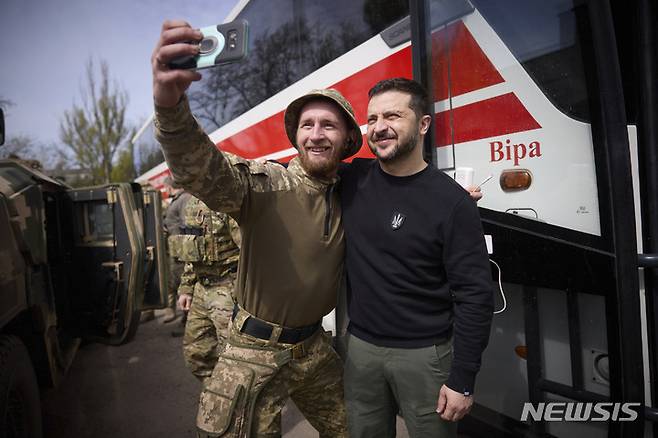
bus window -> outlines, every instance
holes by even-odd
[[[482,0],[472,1],[525,69],[554,105],[566,114],[578,120],[590,122],[590,104],[588,96],[588,80],[593,74],[593,61],[588,44],[589,25],[586,6],[574,1],[534,1],[512,0],[504,4]],[[611,6],[615,17],[615,28],[629,123],[635,123],[636,113],[634,98],[636,94],[633,64],[632,32],[627,32],[633,25],[632,9],[622,3],[612,2]]]
[[[408,14],[408,6],[406,0],[338,0],[331,2],[319,0],[255,0],[249,2],[238,16],[247,20],[250,27],[250,42],[249,55],[244,62],[226,65],[204,73],[204,79],[192,87],[189,94],[192,110],[208,132],[218,128],[375,35],[388,26]]]
[[[592,66],[585,62],[581,36],[582,28],[587,26],[586,9],[582,7],[575,7],[572,2],[560,0],[538,1],[513,0],[505,3],[475,0],[474,4],[524,68],[555,106],[571,117],[586,121],[590,120],[590,114],[585,66]]]

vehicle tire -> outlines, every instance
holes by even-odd
[[[42,427],[39,391],[36,378],[27,349],[17,337],[11,336],[0,336],[0,438],[42,438]]]

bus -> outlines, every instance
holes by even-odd
[[[367,90],[380,79],[403,76],[418,80],[431,91],[433,126],[425,146],[426,160],[448,173],[472,175],[475,183],[492,176],[478,205],[488,243],[497,298],[491,336],[476,383],[474,407],[459,429],[472,436],[657,437],[658,286],[658,140],[657,41],[658,7],[653,0],[452,0],[241,0],[226,20],[245,18],[250,24],[250,54],[244,62],[208,71],[188,92],[193,111],[219,148],[248,158],[287,161],[297,153],[284,134],[283,113],[288,103],[313,88],[335,87],[352,102],[363,133],[366,129]],[[138,178],[159,188],[168,171],[164,162]],[[339,335],[343,326],[340,308],[336,315]],[[356,156],[373,157],[366,145]]]

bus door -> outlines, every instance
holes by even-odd
[[[429,0],[410,2],[414,76],[433,89],[436,115],[436,158],[438,167],[450,172],[455,167],[473,168],[475,184],[492,174],[479,205],[486,234],[492,235],[492,270],[495,278],[496,308],[490,341],[475,388],[476,405],[468,419],[459,426],[476,437],[484,432],[505,436],[649,436],[653,428],[655,383],[649,378],[655,371],[655,301],[643,302],[645,291],[638,279],[638,243],[642,238],[641,221],[633,200],[640,200],[640,189],[655,196],[655,151],[653,160],[654,182],[645,181],[631,171],[632,150],[642,129],[632,108],[643,90],[631,87],[636,72],[626,51],[632,52],[636,28],[631,24],[641,0],[612,10],[608,2],[550,0],[460,1]],[[449,155],[441,150],[447,143],[455,146]],[[447,23],[436,26],[442,13]],[[447,11],[461,10],[457,18]],[[638,148],[653,151],[656,145]],[[643,263],[654,263],[649,255]]]

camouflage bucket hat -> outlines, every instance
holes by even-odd
[[[321,99],[329,100],[337,104],[343,112],[348,123],[348,130],[355,133],[356,142],[349,140],[341,159],[346,159],[358,152],[362,144],[362,137],[360,127],[355,118],[353,109],[350,103],[341,93],[334,89],[315,89],[298,98],[288,105],[284,117],[284,122],[287,135],[292,145],[297,149],[296,140],[296,136],[297,128],[300,112],[304,105],[312,100]]]

